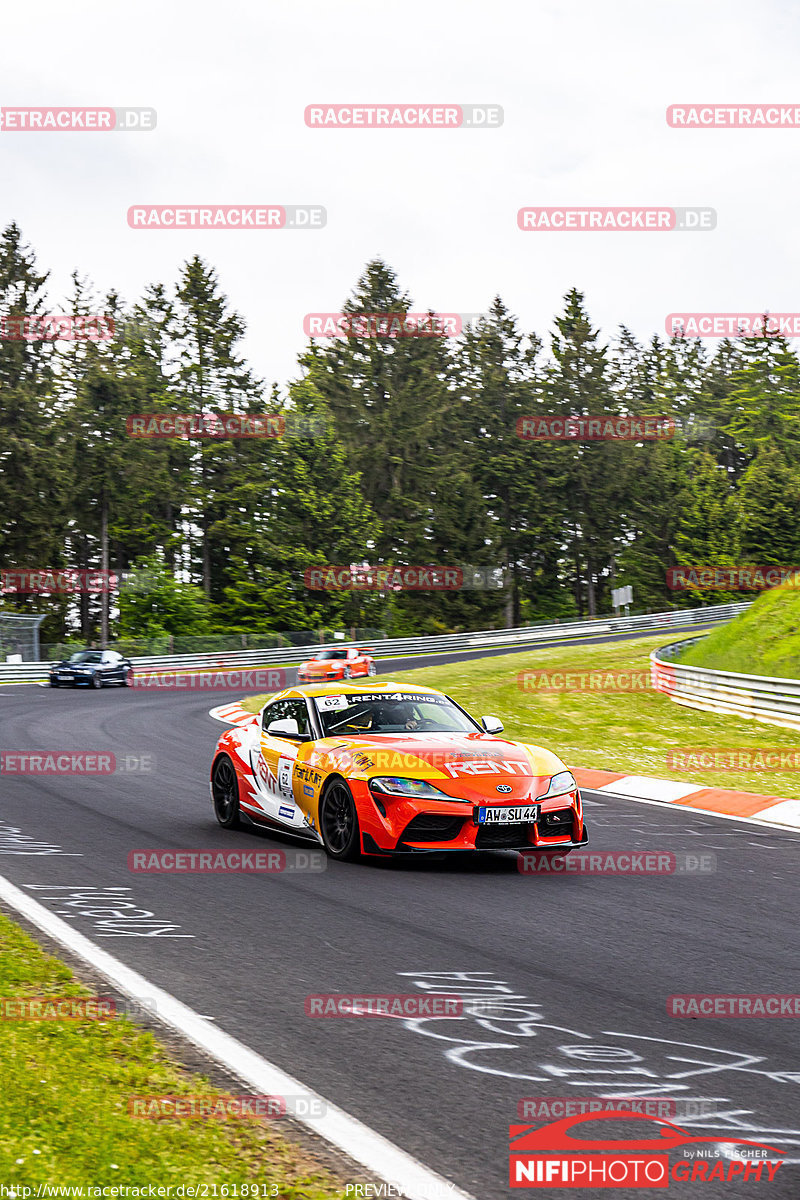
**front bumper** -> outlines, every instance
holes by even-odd
[[[374,796],[363,781],[350,780],[359,815],[363,852],[382,855],[506,850],[560,853],[587,845],[588,840],[579,797],[576,805],[564,796],[535,802],[541,806],[537,821],[529,824],[477,824],[477,805],[454,801],[437,803],[435,807],[412,797]]]

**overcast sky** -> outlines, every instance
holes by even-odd
[[[586,293],[591,315],[609,337],[623,321],[643,339],[661,331],[670,311],[800,311],[797,225],[800,130],[677,130],[666,124],[666,106],[683,102],[799,102],[798,9],[787,0],[519,0],[382,3],[378,0],[242,3],[237,0],[102,5],[85,0],[38,0],[34,6],[7,5],[2,16],[2,106],[148,105],[158,110],[157,130],[145,133],[0,133],[2,225],[15,219],[51,274],[52,307],[64,304],[73,268],[89,275],[100,295],[113,286],[132,302],[149,282],[173,283],[182,262],[197,252],[217,269],[223,290],[248,324],[245,351],[258,374],[283,382],[295,374],[306,312],[338,311],[368,259],[380,255],[394,268],[417,307],[453,312],[483,311],[498,292],[527,329],[546,335],[566,290],[575,285]],[[714,232],[520,232],[515,216],[522,205],[711,205],[719,216]],[[303,111],[309,103],[384,102],[499,103],[505,116],[501,129],[335,130],[306,128]],[[323,204],[328,224],[322,231],[134,230],[126,225],[129,205],[202,204]]]

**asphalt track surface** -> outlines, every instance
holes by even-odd
[[[222,728],[206,711],[237,694],[114,689],[95,691],[13,686],[0,689],[3,750],[113,751],[118,761],[151,754],[153,770],[102,777],[0,776],[0,874],[156,984],[480,1200],[508,1196],[508,1129],[523,1098],[654,1097],[663,1103],[701,1101],[715,1113],[691,1119],[663,1114],[697,1135],[729,1132],[780,1147],[788,1160],[772,1182],[670,1183],[671,1196],[761,1196],[792,1200],[800,1196],[800,1046],[796,1019],[677,1019],[666,1015],[667,996],[686,993],[798,993],[797,834],[584,792],[592,850],[713,852],[714,873],[628,877],[520,874],[513,853],[454,859],[328,865],[321,874],[131,874],[127,864],[131,849],[268,849],[293,847],[280,835],[221,831],[212,816],[207,781],[211,751]],[[311,1019],[305,1015],[305,997],[320,994],[420,994],[433,983],[449,993],[507,1002],[498,1016],[439,1019]],[[616,1188],[599,1193],[633,1198],[641,1192]]]

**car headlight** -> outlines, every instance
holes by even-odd
[[[549,797],[563,795],[577,790],[577,784],[574,777],[570,771],[562,771],[552,777],[547,791],[539,798],[542,799]]]
[[[392,795],[419,798],[425,798],[449,801],[454,799],[427,781],[396,777],[374,777],[369,780],[369,787],[378,792]]]

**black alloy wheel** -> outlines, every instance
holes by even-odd
[[[330,857],[342,861],[354,861],[360,857],[360,834],[357,814],[354,801],[349,788],[343,780],[335,780],[327,788],[322,799],[320,811],[320,830],[325,850]]]
[[[237,775],[231,759],[223,754],[215,764],[212,776],[212,794],[214,811],[218,822],[223,828],[232,829],[240,828],[239,792]]]

